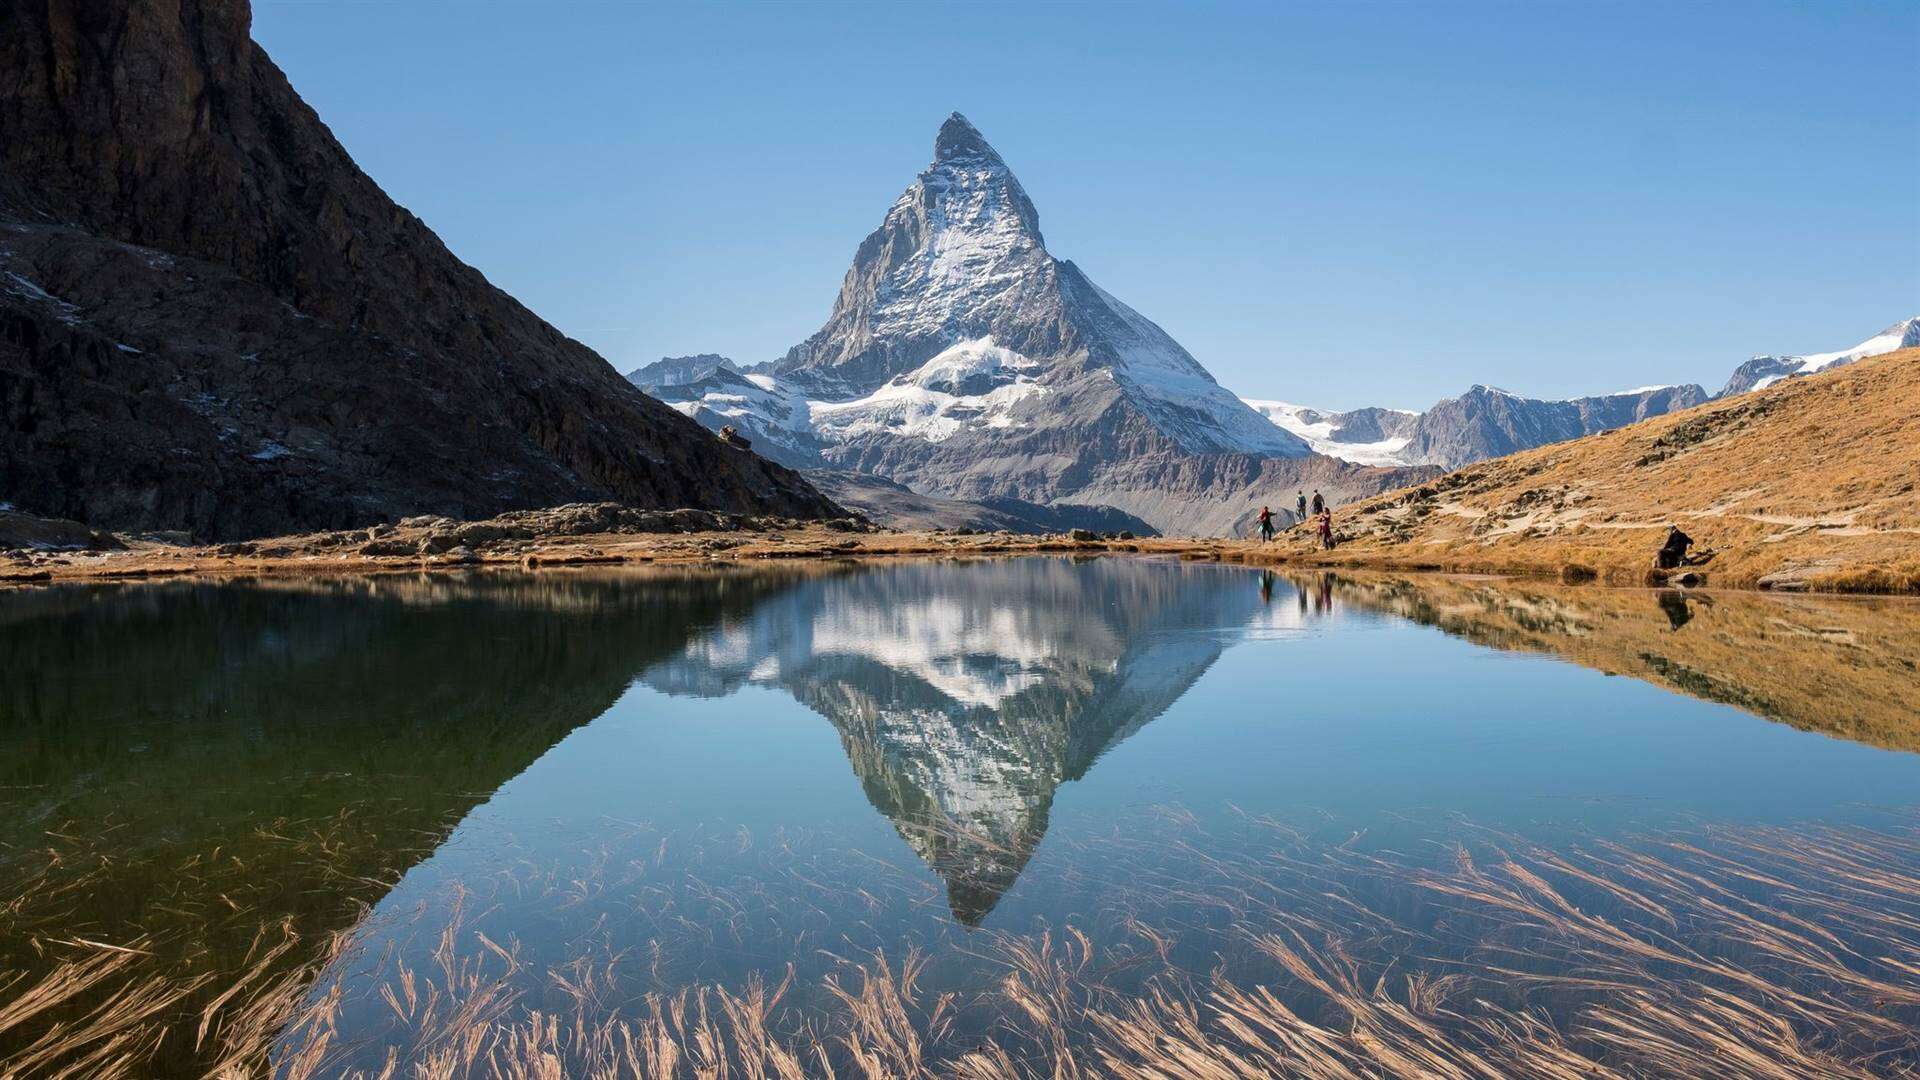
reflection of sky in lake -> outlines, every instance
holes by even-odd
[[[977,928],[1026,932],[1123,910],[1136,880],[1261,859],[1245,820],[1267,817],[1325,839],[1420,853],[1464,827],[1558,843],[1680,827],[1861,821],[1920,800],[1920,756],[1792,727],[1865,731],[1884,746],[1910,746],[1920,723],[1902,690],[1920,632],[1920,606],[1418,580],[1377,583],[1145,560],[1027,560],[668,578],[617,575],[391,582],[344,589],[189,588],[17,601],[0,630],[35,667],[13,690],[3,782],[31,794],[21,836],[89,812],[89,799],[134,808],[126,836],[225,843],[270,818],[319,819],[346,806],[375,833],[426,836],[433,814],[400,815],[411,799],[462,815],[450,836],[378,899],[366,948],[346,965],[346,1029],[380,1042],[382,1003],[354,993],[392,961],[426,964],[447,911],[517,952],[533,972],[584,954],[624,955],[623,994],[797,966],[803,981],[874,950],[929,949],[932,985],[967,989],[994,977],[969,943]],[[357,874],[379,873],[384,850],[370,839]]]
[[[1808,732],[1545,655],[1492,650],[1320,589],[1243,571],[1139,562],[1058,562],[896,567],[802,583],[707,631],[645,671],[607,713],[573,732],[471,814],[439,852],[409,873],[380,907],[398,926],[460,885],[494,937],[510,934],[548,961],[587,947],[643,952],[677,933],[683,949],[700,946],[651,914],[683,903],[686,881],[819,911],[816,929],[839,946],[888,949],[953,940],[962,923],[1021,930],[1064,922],[1102,900],[1098,840],[1157,833],[1168,805],[1198,816],[1214,859],[1239,859],[1230,825],[1243,812],[1383,845],[1443,833],[1452,821],[1546,838],[1694,824],[1836,821],[1915,801],[1920,759]],[[722,979],[790,957],[789,924],[747,930],[677,974]],[[955,983],[987,977],[950,952]],[[783,875],[790,863],[812,867],[806,885]],[[1653,596],[1637,596],[1648,620],[1664,618]],[[550,883],[579,883],[557,904]],[[853,902],[868,887],[886,903]]]

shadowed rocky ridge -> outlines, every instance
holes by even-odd
[[[627,383],[593,352],[555,330],[453,255],[417,217],[392,202],[357,166],[251,37],[245,0],[22,0],[0,11],[0,207],[0,499],[28,512],[118,529],[177,529],[217,539],[360,525],[420,512],[479,518],[504,510],[591,499],[802,517],[834,512],[798,475],[720,442]]]

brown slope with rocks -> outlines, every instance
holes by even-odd
[[[1652,558],[1671,522],[1716,554],[1707,564],[1689,569],[1701,581],[1728,585],[1889,592],[1920,592],[1920,349],[1907,349],[1593,436],[1471,466],[1415,488],[1369,500],[1338,516],[1339,547],[1331,553],[1313,552],[1304,531],[1290,536],[1283,557],[1335,564],[1536,572],[1637,582],[1651,577]]]
[[[726,445],[625,382],[598,355],[554,329],[455,257],[419,219],[394,203],[357,166],[251,37],[245,0],[14,0],[0,7],[0,438],[0,503],[119,529],[175,529],[219,538],[362,524],[424,511],[466,517],[582,499],[808,517],[838,512],[797,474]]]

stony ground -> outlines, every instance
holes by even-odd
[[[178,575],[328,574],[398,572],[490,566],[529,568],[560,565],[840,558],[855,557],[1144,551],[1166,553],[1211,552],[1216,546],[1205,542],[1132,538],[1130,533],[1073,532],[1040,536],[961,529],[914,532],[882,531],[856,519],[816,522],[693,511],[641,511],[608,502],[511,513],[476,523],[423,516],[361,530],[323,532],[242,543],[195,545],[96,533],[77,525],[0,513],[0,549],[0,567],[0,584]]]

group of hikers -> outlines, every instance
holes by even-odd
[[[1322,548],[1330,550],[1334,545],[1330,504],[1317,489],[1313,492],[1310,503],[1303,489],[1297,492],[1297,520],[1303,522],[1310,520],[1309,511],[1311,507],[1311,520],[1315,521],[1318,540]],[[1257,518],[1262,543],[1271,542],[1276,534],[1275,515],[1271,507],[1263,505]]]

